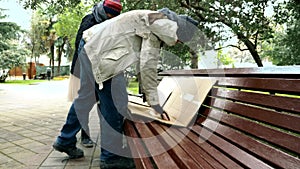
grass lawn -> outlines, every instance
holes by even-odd
[[[0,83],[3,84],[12,84],[27,85],[32,85],[44,82],[45,82],[49,81],[47,79],[43,80],[25,79],[27,80],[14,80],[6,79],[4,83]],[[68,78],[68,76],[60,76],[56,77],[54,77],[54,78],[50,80],[52,81],[63,80]]]
[[[127,87],[128,93],[137,94],[138,94],[138,82],[134,79],[132,80],[130,80],[128,86]]]
[[[44,82],[47,80],[7,80],[3,83],[0,84],[13,84],[28,85],[36,84],[39,83]]]

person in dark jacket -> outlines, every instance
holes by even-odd
[[[77,93],[80,85],[79,83],[80,75],[80,65],[78,55],[82,47],[79,41],[82,39],[83,33],[86,30],[97,24],[101,23],[108,19],[112,18],[120,14],[122,7],[120,0],[105,0],[101,2],[96,4],[95,4],[91,13],[87,15],[83,18],[77,33],[75,44],[75,52],[73,56],[71,71],[69,89],[69,100],[72,101],[77,97]],[[58,151],[63,152],[68,154],[70,158],[80,158],[84,156],[84,154],[82,150],[76,147],[76,134],[81,130],[81,140],[82,144],[86,147],[93,147],[93,142],[89,135],[89,130],[88,126],[81,126],[80,121],[77,116],[74,107],[74,101],[68,113],[67,117],[66,122],[61,130],[60,134],[53,145],[53,148]],[[96,90],[95,91],[95,95],[93,99],[95,104],[98,100]],[[89,113],[87,111],[86,115],[88,115],[84,119],[88,121],[88,117]]]
[[[114,3],[112,2],[107,0],[94,5],[92,13],[91,13],[87,15],[83,18],[76,36],[75,45],[75,50],[72,62],[71,70],[71,74],[79,78],[80,78],[80,66],[75,65],[79,65],[79,61],[78,57],[80,40],[82,39],[83,31],[84,31],[95,25],[100,23],[119,14],[118,10],[113,10],[108,7],[110,3]],[[93,147],[93,143],[89,135],[85,130],[81,129],[81,142],[83,146],[88,147]],[[105,4],[104,6],[102,5]]]

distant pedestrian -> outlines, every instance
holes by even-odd
[[[46,72],[48,81],[50,81],[51,77],[51,68],[49,67],[47,67]]]

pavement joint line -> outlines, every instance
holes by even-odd
[[[41,140],[34,139],[31,137],[29,137],[19,133],[16,133],[19,135],[25,138],[27,138],[34,141],[38,142],[44,145],[48,145],[46,143],[39,141]],[[11,141],[4,138],[2,138],[8,142],[10,142],[15,145],[18,146],[19,146],[19,145],[12,142]],[[35,152],[29,149],[25,148],[23,149],[26,149],[34,153],[35,153]],[[7,131],[10,132],[12,132],[6,129],[2,129]],[[40,133],[38,134],[44,135],[46,134]],[[52,137],[52,135],[48,135],[46,136]],[[32,132],[36,132],[37,131],[31,130]]]
[[[23,165],[26,165],[24,163],[8,155],[3,153],[3,152],[0,151],[1,154],[13,160],[18,162],[19,163]]]
[[[92,154],[89,166],[89,169],[93,168],[92,167],[95,155],[96,149],[99,148],[97,144],[99,140],[100,132],[98,132],[97,137],[95,141],[95,145],[94,145]]]

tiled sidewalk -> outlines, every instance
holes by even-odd
[[[66,169],[70,168],[74,169],[78,168],[82,169],[99,168],[99,154],[100,149],[97,145],[99,138],[99,127],[98,118],[95,109],[91,112],[90,125],[92,139],[97,143],[93,148],[83,148],[78,142],[78,147],[84,149],[85,157],[77,160],[68,160],[67,155],[53,150],[52,145],[65,121],[66,116],[71,103],[67,101],[68,80],[63,80],[61,81],[47,81],[34,85],[10,85],[0,83],[0,169],[17,169],[21,168],[36,169]]]

